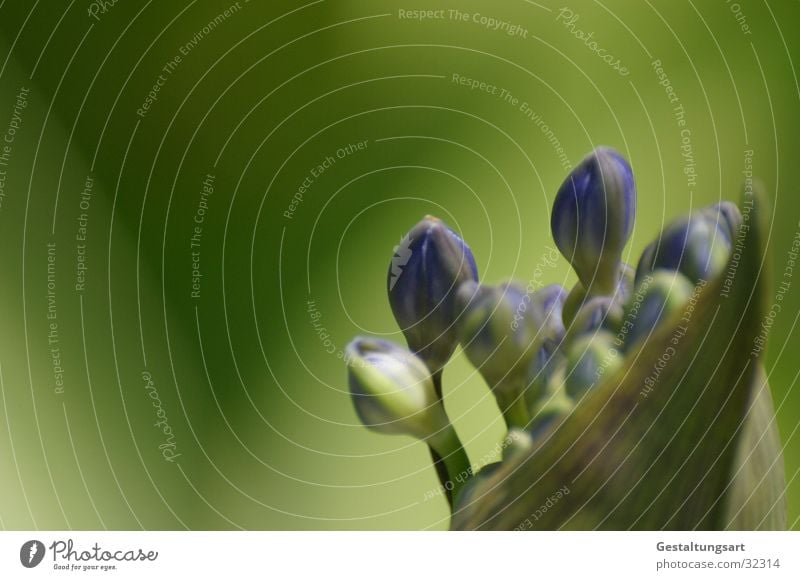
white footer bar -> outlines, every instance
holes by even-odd
[[[800,578],[800,532],[773,533],[617,532],[598,533],[582,532],[543,533],[537,532],[472,533],[402,532],[53,532],[0,532],[0,578],[184,578],[189,574],[229,579],[250,578],[297,578],[407,580],[480,578],[578,578],[582,577],[647,578]]]

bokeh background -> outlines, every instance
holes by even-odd
[[[316,0],[312,2],[203,0],[187,2],[2,0],[0,9],[0,269],[0,525],[7,529],[446,529],[448,513],[424,446],[407,438],[376,435],[360,426],[349,400],[341,353],[352,337],[363,333],[402,342],[384,294],[386,272],[395,243],[424,214],[440,215],[473,247],[483,280],[573,284],[576,279],[563,259],[550,263],[549,208],[558,185],[587,152],[599,144],[615,146],[629,158],[637,176],[639,200],[636,228],[625,258],[631,263],[668,220],[719,199],[737,199],[750,164],[774,202],[770,238],[774,279],[782,278],[792,240],[800,231],[800,154],[797,2],[681,0],[538,2]],[[800,276],[796,276],[771,330],[767,361],[785,453],[792,527],[800,528],[800,390],[798,386]],[[445,373],[446,407],[474,463],[489,461],[505,430],[492,397],[459,351]],[[413,10],[441,11],[424,20],[405,17]],[[600,57],[606,53],[620,62],[616,69]],[[677,107],[683,107],[685,127],[678,126]]]

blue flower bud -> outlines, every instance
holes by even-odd
[[[667,318],[673,313],[681,310],[691,297],[695,287],[686,277],[679,273],[666,270],[658,270],[650,275],[644,277],[637,289],[634,299],[627,305],[625,319],[631,323],[626,339],[627,348],[633,347],[641,340],[646,339],[661,321]]]
[[[644,250],[637,267],[636,278],[637,284],[641,282],[643,276],[659,268],[669,270],[679,271],[695,284],[702,280],[709,280],[723,272],[727,264],[731,252],[730,222],[711,219],[702,210],[688,218],[680,219],[669,225],[662,233],[659,239],[655,240]]]
[[[731,243],[735,240],[738,234],[739,227],[742,222],[742,216],[740,210],[733,202],[727,201],[723,201],[701,210],[701,214],[714,224],[718,225]]]
[[[526,402],[529,409],[534,410],[539,409],[548,400],[563,381],[566,365],[565,347],[562,343],[559,348],[551,352],[543,346],[539,348],[528,369],[528,386],[525,392]]]
[[[484,377],[490,385],[494,386],[524,377],[528,366],[536,351],[536,347],[542,338],[537,321],[530,304],[530,296],[518,285],[511,283],[502,284],[496,287],[466,283],[458,294],[464,310],[459,326],[459,337],[468,358]]]
[[[633,295],[635,283],[635,269],[627,263],[621,263],[619,268],[617,285],[614,293],[612,296],[618,303],[625,304],[630,298]]]
[[[476,281],[478,276],[476,263],[469,247],[457,234],[437,218],[427,216],[410,231],[396,248],[387,277],[387,290],[392,311],[407,340],[410,349],[423,359],[432,373],[439,372],[449,359],[457,344],[456,322],[459,314],[456,310],[456,294],[460,285],[466,281]]]
[[[558,284],[552,284],[539,289],[531,295],[531,310],[533,317],[541,331],[544,341],[543,346],[552,352],[563,338],[565,331],[562,315],[562,311],[567,295],[567,290]]]
[[[622,304],[613,298],[605,296],[595,296],[584,302],[576,314],[571,325],[567,330],[567,343],[575,340],[577,336],[594,333],[599,329],[606,329],[613,333],[617,332],[622,322],[624,311]]]
[[[388,341],[365,338],[357,338],[349,344],[346,350],[351,394],[355,409],[363,424],[372,430],[389,434],[407,434],[423,440],[437,436],[449,429],[449,423],[442,404],[437,395],[428,369],[420,359],[406,350]]]
[[[482,286],[472,283],[465,283],[459,291],[459,298],[464,307],[464,312],[459,325],[459,337],[467,357],[488,383],[509,426],[525,427],[529,419],[525,397],[527,382],[527,369],[544,339],[530,303],[532,297],[516,284],[509,283],[494,287]]]
[[[536,291],[532,297],[532,311],[536,320],[541,338],[541,343],[532,359],[527,372],[528,386],[525,392],[526,402],[529,408],[534,407],[547,391],[554,370],[557,366],[557,359],[562,357],[558,350],[564,340],[566,332],[562,318],[562,309],[567,296],[566,290],[559,285],[554,284]]]
[[[608,331],[600,330],[595,333],[578,337],[570,346],[567,353],[567,365],[565,381],[566,393],[575,400],[580,399],[588,390],[602,381],[604,377],[612,373],[622,366],[622,355],[617,349],[615,336]]]
[[[551,217],[552,235],[560,251],[571,263],[584,287],[593,293],[608,294],[613,292],[617,278],[617,270],[623,249],[631,234],[635,217],[636,193],[632,171],[626,160],[612,148],[600,147],[587,156],[562,184],[556,196]]]
[[[623,304],[628,301],[633,292],[634,284],[635,270],[629,265],[625,263],[620,263],[617,274],[618,276],[615,289],[607,295],[619,304]],[[570,291],[563,306],[563,319],[565,326],[570,327],[577,313],[586,301],[597,295],[589,294],[579,281]]]

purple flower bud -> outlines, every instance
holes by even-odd
[[[738,230],[736,215],[729,210],[722,210],[718,213],[712,208],[706,208],[687,218],[679,219],[667,226],[658,239],[652,242],[643,252],[636,271],[636,283],[640,283],[644,275],[659,269],[679,271],[696,284],[701,280],[709,280],[722,272],[727,265],[732,245],[732,234],[734,229]]]
[[[563,353],[563,347],[552,350],[543,344],[537,351],[529,366],[528,373],[528,379],[529,383],[525,392],[526,403],[530,409],[538,408],[550,394],[556,384],[563,380],[563,373],[566,363],[566,359]]]
[[[734,241],[738,234],[739,227],[742,222],[742,216],[740,210],[733,202],[727,201],[723,201],[701,210],[700,213],[711,222],[718,225],[731,243]]]
[[[543,332],[545,340],[557,344],[564,337],[564,324],[562,318],[562,311],[567,295],[567,290],[558,284],[551,284],[534,292],[531,297],[531,311],[536,321]]]
[[[584,287],[594,293],[607,294],[613,292],[617,277],[617,270],[623,249],[631,234],[635,217],[636,193],[632,171],[626,160],[612,148],[600,147],[586,157],[564,182],[557,193],[551,217],[552,235],[560,251],[571,263]]]
[[[540,289],[533,294],[531,302],[533,314],[539,328],[541,341],[527,371],[528,386],[525,392],[526,402],[530,409],[545,395],[555,368],[558,366],[556,359],[562,357],[557,353],[566,333],[562,317],[562,309],[567,296],[566,290],[558,284],[553,284]]]
[[[477,267],[471,251],[465,242],[439,219],[427,216],[412,229],[396,248],[387,277],[387,287],[390,304],[394,315],[407,340],[410,349],[423,359],[432,373],[438,372],[451,356],[457,344],[456,320],[459,314],[456,310],[456,294],[461,284],[467,281],[477,281]]]

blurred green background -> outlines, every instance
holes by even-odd
[[[493,283],[506,278],[572,285],[576,279],[562,258],[555,266],[536,267],[550,253],[549,208],[558,185],[587,152],[601,143],[619,148],[634,165],[639,193],[637,224],[626,260],[632,263],[667,220],[720,199],[737,199],[749,162],[775,202],[770,239],[774,279],[780,279],[799,224],[800,91],[793,63],[800,61],[797,36],[790,32],[800,16],[797,2],[616,1],[563,4],[548,2],[238,1],[91,3],[8,0],[0,7],[0,225],[0,487],[0,524],[7,529],[446,529],[448,512],[443,498],[427,499],[438,483],[424,446],[407,438],[381,436],[361,428],[349,400],[341,352],[355,334],[377,335],[402,342],[385,297],[385,277],[394,244],[427,212],[442,217],[471,243],[483,280]],[[800,285],[796,280],[772,329],[767,360],[785,452],[792,527],[800,529],[800,389],[796,388]],[[474,462],[485,463],[505,432],[499,413],[481,380],[459,352],[445,373],[446,407]],[[413,10],[434,10],[425,20],[413,19]],[[679,128],[675,107],[682,107],[686,126]]]

